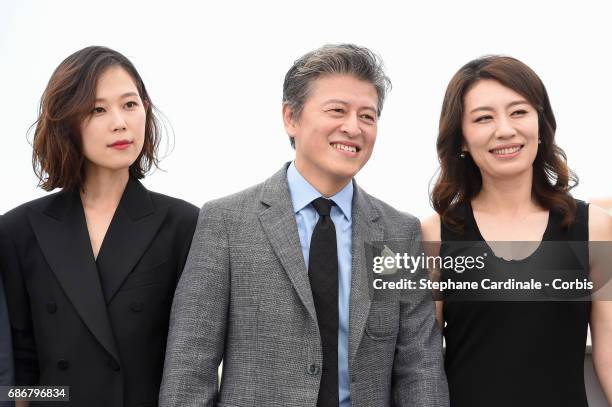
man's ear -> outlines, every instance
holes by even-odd
[[[297,121],[293,115],[293,111],[290,106],[286,103],[284,103],[282,109],[283,122],[287,133],[290,137],[294,137],[297,132]]]

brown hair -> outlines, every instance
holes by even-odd
[[[481,191],[482,183],[480,171],[468,153],[461,159],[461,148],[463,141],[462,126],[464,102],[464,97],[468,90],[481,79],[492,79],[522,95],[538,111],[539,137],[541,141],[533,166],[532,195],[541,206],[548,209],[555,209],[563,215],[562,225],[567,228],[575,219],[576,205],[568,190],[578,185],[578,177],[568,168],[565,152],[554,143],[556,123],[545,86],[535,72],[526,65],[514,58],[494,55],[473,60],[462,67],[452,78],[447,88],[442,107],[436,146],[440,167],[439,174],[430,196],[432,206],[441,217],[441,221],[456,230],[463,230],[463,222],[460,216],[454,211],[459,205],[469,201]]]
[[[140,97],[144,104],[146,114],[145,137],[142,150],[138,158],[129,168],[130,175],[140,179],[154,166],[158,167],[157,151],[161,136],[161,128],[152,103],[141,78],[133,64],[124,56],[118,52],[108,48],[99,46],[91,46],[80,50],[67,57],[54,71],[41,98],[38,117],[35,123],[32,164],[39,181],[39,186],[48,191],[58,188],[73,189],[81,188],[85,178],[84,168],[85,158],[82,152],[82,144],[79,124],[88,116],[95,106],[95,92],[98,79],[109,67],[118,66],[126,70],[134,81]]]

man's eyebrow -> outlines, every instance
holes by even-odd
[[[344,100],[340,99],[329,99],[324,102],[325,104],[330,103],[338,103],[346,105],[348,105],[348,102]]]
[[[325,100],[324,104],[331,103],[337,103],[345,105],[346,105],[350,104],[346,101],[341,99],[330,99],[326,101]],[[373,106],[365,106],[361,108],[371,110],[375,113],[378,113],[378,110]]]

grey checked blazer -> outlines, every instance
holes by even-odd
[[[263,183],[231,196],[207,203],[202,208],[188,259],[174,298],[160,400],[162,407],[214,406],[297,407],[316,406],[322,360],[322,352],[314,305],[287,183],[286,166]],[[441,333],[435,321],[433,300],[426,292],[409,292],[395,301],[371,301],[363,242],[397,239],[420,239],[420,225],[416,218],[399,212],[370,196],[355,185],[353,201],[352,280],[349,325],[349,357],[350,391],[352,406],[448,406],[448,391],[443,366]],[[218,387],[217,368],[223,360],[222,384]],[[417,246],[405,249],[416,254]]]

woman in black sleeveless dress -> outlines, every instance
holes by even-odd
[[[551,286],[530,290],[482,290],[483,279],[493,275],[501,281],[546,281],[561,272],[565,280],[587,282],[596,260],[589,256],[588,241],[612,241],[612,218],[599,208],[574,199],[568,192],[578,181],[566,165],[565,154],[554,142],[555,121],[545,88],[538,76],[526,65],[510,57],[490,56],[469,62],[457,72],[448,86],[441,113],[437,150],[441,169],[431,196],[436,214],[423,222],[423,241],[442,241],[438,255],[458,255],[457,242],[462,242],[464,254],[483,255],[485,271],[457,273],[452,270],[443,270],[441,281],[476,281],[479,289],[472,292],[452,288],[443,292],[437,307],[438,319],[443,326],[446,343],[445,363],[452,407],[506,406],[537,407],[587,407],[583,366],[588,327],[590,322],[595,367],[608,401],[612,403],[612,301],[590,301],[587,290],[555,290]],[[522,251],[519,245],[492,243],[501,242],[539,242]]]

